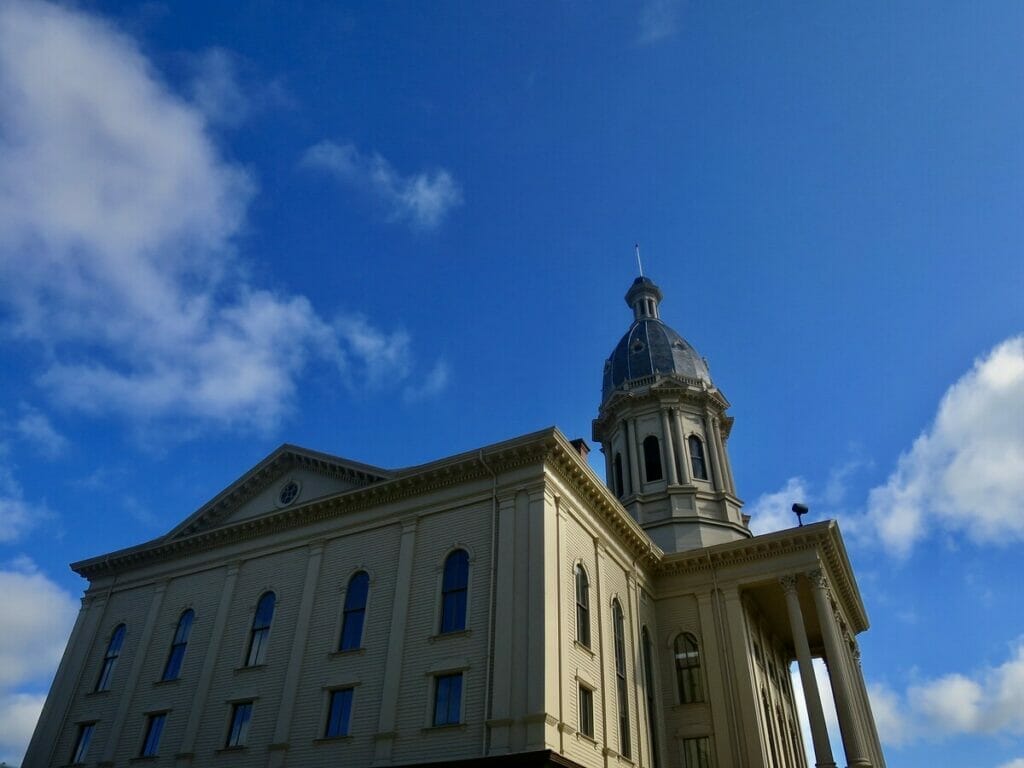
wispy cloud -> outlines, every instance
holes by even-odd
[[[955,672],[910,684],[902,694],[884,684],[874,683],[868,687],[882,742],[897,746],[919,740],[937,741],[959,735],[1018,735],[1024,733],[1024,639],[1013,643],[1008,660],[996,666],[985,667],[965,673]]]
[[[958,533],[977,543],[1002,544],[1024,541],[1024,518],[1020,507],[1024,494],[1024,335],[1006,340],[976,362],[971,370],[946,391],[932,425],[918,437],[910,449],[902,455],[886,483],[870,491],[867,518],[870,533],[893,555],[906,556],[917,543],[936,530]]]
[[[59,661],[78,608],[78,601],[39,570],[31,560],[23,557],[0,567],[0,615],[4,616],[4,632],[0,634],[0,759],[14,765],[19,765],[41,710],[50,678]]]
[[[0,454],[0,543],[8,543],[20,539],[40,521],[52,515],[45,505],[33,503],[26,499],[22,488],[16,479],[10,467],[3,463],[3,456]]]
[[[647,44],[655,43],[674,36],[678,30],[682,13],[682,0],[646,0],[641,9],[639,18],[638,43]]]
[[[88,412],[124,414],[134,420],[181,419],[227,427],[266,429],[276,426],[292,404],[298,378],[313,357],[343,366],[348,340],[302,296],[268,291],[252,284],[234,243],[257,185],[246,170],[223,159],[207,130],[211,114],[231,104],[235,87],[230,56],[215,52],[206,64],[207,76],[195,94],[207,112],[169,90],[131,39],[97,18],[68,7],[18,0],[0,5],[0,201],[0,303],[7,306],[14,336],[46,347],[48,363],[37,379],[59,404]],[[457,190],[446,174],[402,180],[382,166],[377,171],[393,185],[413,219],[425,226],[437,224]]]
[[[214,47],[188,58],[194,75],[189,89],[192,101],[210,123],[231,128],[241,125],[256,113],[272,108],[289,106],[293,103],[280,77],[264,81],[257,77],[251,64],[225,48]]]
[[[417,402],[431,398],[439,394],[447,387],[449,376],[449,368],[446,362],[442,360],[437,362],[422,379],[419,383],[410,385],[405,388],[403,395],[406,402]]]
[[[61,455],[67,448],[69,443],[66,437],[57,431],[46,414],[30,406],[22,404],[20,415],[14,425],[14,429],[20,438],[28,442],[40,453],[47,458],[55,458]]]
[[[420,230],[437,229],[452,209],[463,203],[461,187],[448,170],[441,169],[404,176],[394,169],[390,162],[378,154],[363,155],[352,143],[339,144],[331,141],[323,141],[307,149],[302,161],[303,165],[328,171],[342,183],[370,194],[384,205],[391,220],[405,222]]]

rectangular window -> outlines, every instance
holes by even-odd
[[[70,764],[75,765],[84,764],[90,742],[95,729],[95,723],[83,723],[78,725],[78,732],[72,754]]]
[[[325,738],[332,738],[348,736],[349,732],[353,693],[353,688],[348,688],[331,691],[327,722],[325,732]]]
[[[146,730],[140,753],[140,757],[153,757],[158,755],[159,742],[166,719],[166,713],[148,715]]]
[[[460,723],[463,673],[452,674],[435,677],[435,693],[433,723],[434,726],[454,725]]]
[[[253,701],[235,703],[233,707],[230,727],[226,743],[226,748],[236,748],[245,746],[248,731],[253,709]]]
[[[711,761],[709,739],[705,737],[684,739],[682,743],[683,747],[684,768],[711,768],[712,764]]]
[[[579,729],[582,734],[590,738],[594,738],[593,694],[592,690],[580,684],[578,691],[579,717]]]

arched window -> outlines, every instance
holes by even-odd
[[[692,634],[684,633],[675,638],[675,659],[678,691],[680,703],[692,703],[704,701],[700,673],[700,657],[696,639]]]
[[[652,656],[650,636],[647,628],[643,627],[641,633],[644,672],[645,692],[647,708],[649,735],[651,747],[651,758],[653,767],[658,768],[658,751],[656,726],[655,699]]]
[[[581,644],[590,648],[589,590],[589,582],[585,571],[581,564],[577,564],[575,568],[576,614],[577,640]]]
[[[442,595],[442,610],[440,632],[444,633],[465,630],[466,623],[469,557],[465,550],[459,549],[451,553],[445,561],[443,572]]]
[[[247,655],[246,666],[254,666],[264,663],[271,625],[277,596],[272,592],[266,592],[259,599],[253,621]]]
[[[620,453],[616,452],[613,462],[613,489],[615,493],[619,498],[623,498],[624,492],[623,473],[622,458]]]
[[[646,480],[650,482],[661,480],[663,476],[660,446],[657,436],[650,435],[643,440],[643,448]]]
[[[695,435],[691,435],[688,439],[689,449],[693,474],[694,479],[708,480],[708,475],[706,465],[703,443],[699,437]]]
[[[112,632],[103,661],[95,689],[97,692],[109,690],[114,669],[122,648],[126,632],[126,624],[119,624]]]
[[[346,592],[343,613],[343,621],[339,649],[341,651],[353,650],[361,647],[363,628],[368,595],[369,577],[365,571],[359,571],[350,579]]]
[[[189,608],[180,616],[161,680],[165,681],[177,679],[180,673],[195,613]]]
[[[612,605],[617,696],[620,742],[620,754],[628,759],[631,755],[630,724],[628,706],[626,668],[626,656],[624,636],[624,623],[622,609],[618,600],[614,598]]]

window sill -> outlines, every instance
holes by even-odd
[[[585,645],[578,640],[574,640],[574,644],[577,649],[584,651],[592,657],[595,657],[596,654],[590,646]]]
[[[231,746],[218,749],[215,753],[217,754],[230,753],[243,753],[247,752],[247,745],[239,745],[237,746]]]
[[[467,723],[462,722],[457,723],[438,725],[433,725],[422,728],[420,733],[432,733],[450,731],[462,731],[467,729]]]
[[[234,668],[234,673],[236,674],[248,672],[254,670],[260,670],[265,668],[268,666],[265,662],[260,664],[250,665],[245,665]]]
[[[341,736],[327,736],[319,738],[313,740],[314,745],[320,745],[336,743],[346,743],[354,741],[354,737],[349,734]]]
[[[701,701],[687,702],[681,702],[677,703],[672,706],[672,710],[675,711],[685,710],[692,707],[697,706],[702,706],[706,704],[702,699]]]
[[[432,635],[427,638],[428,642],[434,643],[435,642],[451,638],[462,637],[472,637],[472,630],[466,629],[462,630],[458,630],[447,632],[439,633]]]
[[[349,657],[361,656],[365,655],[366,651],[365,647],[360,647],[358,648],[332,651],[328,653],[328,658]]]
[[[599,745],[596,739],[592,736],[586,734],[581,731],[576,731],[575,735],[578,740],[583,741],[591,745],[594,749],[598,749]]]
[[[110,694],[111,690],[110,688],[102,690],[95,690],[91,691],[86,694],[87,697],[102,696]]]
[[[154,681],[154,686],[173,686],[179,684],[181,677],[177,677],[170,679],[163,680],[165,679]]]

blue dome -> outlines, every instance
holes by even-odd
[[[694,348],[674,330],[659,320],[657,309],[662,297],[660,290],[649,278],[641,277],[635,280],[626,296],[627,303],[634,308],[635,320],[605,363],[602,393],[602,402],[606,402],[614,392],[628,382],[655,375],[675,375],[704,381],[710,385],[711,379],[707,364]]]

